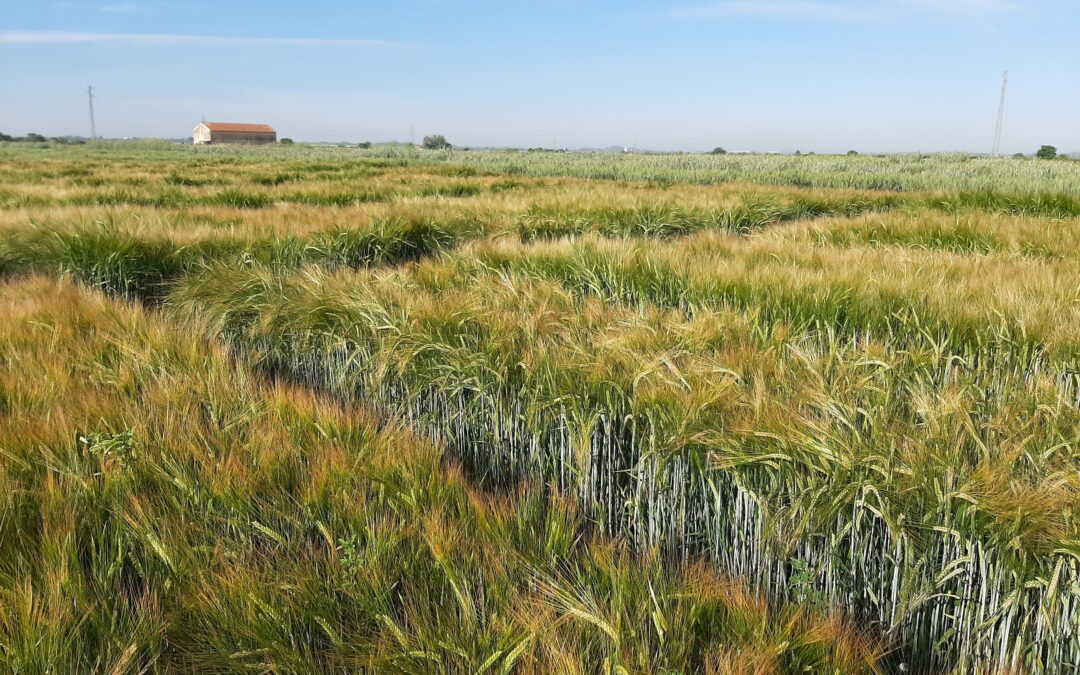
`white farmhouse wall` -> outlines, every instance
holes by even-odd
[[[211,142],[212,136],[210,129],[204,124],[201,123],[195,127],[193,131],[193,142],[196,144],[206,144]]]

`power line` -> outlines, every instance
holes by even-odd
[[[1001,92],[994,142],[991,155],[995,157],[1000,156],[1000,149],[1003,131],[1003,126],[1006,98],[1008,82],[1008,70],[1003,73],[1003,82]]]

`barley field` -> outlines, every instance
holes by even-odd
[[[1080,666],[1080,162],[938,156],[776,157],[481,151],[428,152],[402,147],[200,147],[97,142],[82,146],[0,144],[0,552],[0,664],[12,672],[795,673],[1073,673]]]

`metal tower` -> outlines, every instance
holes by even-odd
[[[93,95],[92,86],[89,86],[88,89],[90,122],[91,140],[95,139],[97,137],[93,101]]]
[[[1008,82],[1008,73],[1006,70],[1003,75],[1003,80],[994,141],[992,152],[992,156],[996,157],[1000,155],[1000,149],[1002,137],[1006,97]]]

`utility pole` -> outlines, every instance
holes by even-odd
[[[992,156],[996,157],[1000,156],[1000,149],[1003,132],[1003,126],[1006,98],[1008,82],[1008,70],[1003,73],[1003,81],[1001,93],[994,142],[992,150]]]
[[[95,118],[93,101],[94,101],[92,86],[88,86],[89,109],[90,123],[91,137],[90,135],[91,141],[97,137]]]

